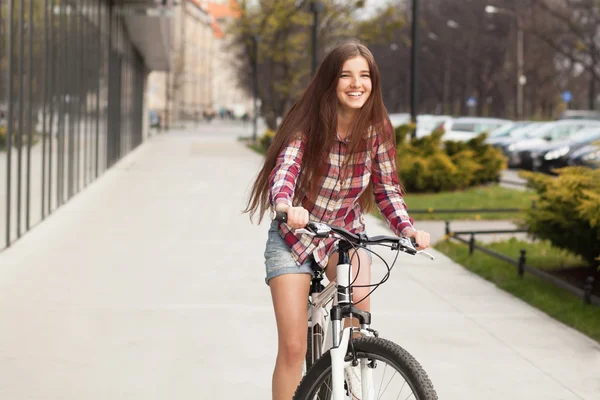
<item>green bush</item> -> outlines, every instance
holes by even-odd
[[[270,145],[275,135],[274,131],[270,129],[267,129],[263,135],[259,138],[259,143],[262,149],[266,151]]]
[[[7,128],[4,126],[0,126],[0,150],[6,150],[7,142]],[[17,136],[17,132],[13,132],[12,139],[12,147],[17,148],[17,143],[18,138]],[[39,140],[39,134],[35,131],[32,136],[32,144],[36,144]],[[27,136],[24,136],[22,146],[25,147],[27,146]]]
[[[526,179],[539,195],[536,208],[528,210],[526,214],[526,220],[530,231],[540,238],[550,240],[554,246],[565,249],[580,255],[591,265],[598,265],[600,253],[600,170],[594,170],[584,167],[569,167],[557,170],[558,176],[554,177],[532,172],[521,172],[521,176]]]
[[[0,126],[0,150],[4,150],[6,146],[6,140],[7,128],[3,126]]]
[[[500,152],[484,142],[486,135],[481,135],[467,142],[454,142],[450,141],[442,142],[443,136],[443,130],[435,130],[430,135],[417,139],[408,139],[410,128],[407,124],[396,128],[397,152],[397,162],[401,181],[407,190],[414,192],[433,192],[455,190],[498,180],[501,172],[505,165],[504,158]]]

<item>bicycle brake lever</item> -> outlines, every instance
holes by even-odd
[[[301,229],[297,229],[293,232],[296,234],[306,234],[312,237],[316,236],[316,234],[315,233],[304,228],[299,228]]]
[[[428,258],[433,261],[434,259],[435,261],[435,257],[429,253],[424,251],[417,251],[417,254],[421,255]]]

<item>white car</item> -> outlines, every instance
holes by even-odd
[[[421,138],[430,135],[432,131],[446,122],[452,119],[452,117],[447,115],[423,115],[417,117],[417,122],[416,137]]]
[[[451,119],[445,122],[440,126],[444,131],[442,138],[443,141],[467,141],[474,138],[482,133],[492,131],[512,121],[509,120],[496,118],[470,117],[460,117]]]
[[[389,114],[389,118],[393,128],[397,128],[399,126],[410,123],[411,117],[411,115],[407,113],[396,113],[392,114]]]

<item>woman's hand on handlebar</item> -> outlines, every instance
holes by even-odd
[[[286,204],[281,203],[276,206],[275,210],[287,213],[287,224],[290,228],[295,229],[299,229],[305,227],[309,221],[309,213],[305,208],[301,207],[293,207]]]
[[[417,245],[416,244],[416,249],[420,251],[421,250],[423,250],[429,246],[430,242],[430,236],[427,232],[410,229],[408,232],[404,233],[404,236],[410,238],[414,239]]]

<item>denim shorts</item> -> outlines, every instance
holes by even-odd
[[[273,221],[268,232],[268,238],[264,254],[266,270],[266,277],[265,281],[268,285],[269,280],[274,277],[285,274],[309,274],[313,275],[314,271],[312,267],[313,263],[318,268],[312,256],[309,257],[302,265],[298,266],[292,255],[291,250],[279,233],[279,222]]]
[[[317,271],[321,269],[315,261],[312,255],[299,267],[293,257],[290,249],[281,236],[279,232],[279,222],[273,221],[268,232],[268,238],[264,254],[266,270],[266,277],[265,281],[268,285],[269,280],[274,277],[285,274],[308,274],[315,275],[315,268]],[[371,264],[372,262],[372,256],[370,251],[367,251]]]

